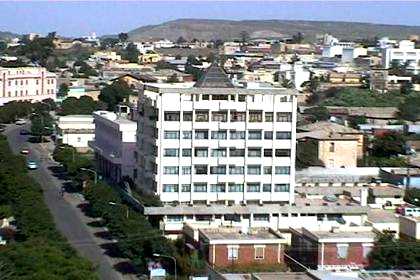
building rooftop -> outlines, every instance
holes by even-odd
[[[352,141],[358,141],[358,136],[354,135],[343,135],[343,134],[319,130],[317,131],[302,132],[296,134],[296,138],[299,139],[310,138],[320,140],[331,140]]]
[[[354,227],[353,230],[350,226],[346,228],[340,229],[338,228],[333,230],[327,231],[323,231],[309,230],[305,228],[302,229],[302,232],[304,235],[316,240],[319,242],[337,242],[337,240],[343,241],[354,242],[373,242],[376,236],[371,227]]]
[[[223,278],[227,280],[252,280],[250,279],[259,280],[311,280],[315,279],[312,277],[307,273],[303,272],[259,272],[257,273],[248,274],[244,274],[230,273],[222,274]]]
[[[347,200],[340,199],[336,202],[327,202],[322,199],[310,199],[298,197],[297,196],[295,205],[263,204],[265,205],[235,205],[231,206],[219,205],[212,205],[208,206],[204,205],[196,205],[192,206],[186,205],[181,205],[173,206],[167,205],[160,207],[144,207],[144,215],[155,215],[159,216],[164,215],[199,215],[236,214],[240,215],[251,214],[286,213],[303,213],[316,214],[320,213],[327,214],[338,214],[342,213],[349,214],[367,214],[369,208]]]
[[[350,127],[349,127],[335,123],[326,121],[321,121],[310,124],[304,125],[298,127],[297,130],[306,132],[315,131],[322,131],[330,133],[343,134],[361,134],[361,132],[357,130]]]
[[[396,214],[390,211],[385,210],[381,209],[369,209],[368,214],[368,221],[370,221],[372,223],[398,223],[398,218]]]
[[[280,243],[285,240],[280,233],[277,233],[270,229],[266,228],[247,228],[245,232],[239,228],[229,227],[221,227],[217,228],[211,228],[199,229],[200,234],[211,243],[220,243],[228,241],[230,243],[245,243],[242,241],[247,241],[246,243],[258,242],[271,243]]]
[[[198,80],[194,87],[199,88],[234,88],[234,86],[226,74],[224,70],[220,66],[216,64],[212,64],[206,71],[200,80]]]
[[[395,279],[402,280],[415,280],[420,279],[420,270],[387,270],[385,271],[363,271],[359,272],[359,278],[363,280],[397,280]]]
[[[374,185],[369,187],[370,192],[373,196],[377,197],[404,196],[405,190],[403,189],[390,184],[383,184],[379,185]]]

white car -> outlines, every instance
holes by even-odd
[[[30,170],[34,170],[38,168],[38,166],[36,162],[32,160],[31,160],[27,162],[27,168]]]
[[[15,121],[15,124],[18,125],[22,125],[26,124],[26,120],[22,119],[19,119]]]

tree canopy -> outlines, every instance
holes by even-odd
[[[77,114],[88,115],[92,114],[93,111],[103,109],[103,107],[101,103],[93,100],[91,97],[87,96],[81,96],[79,99],[74,97],[69,97],[65,99],[62,103],[58,112],[59,115],[66,115]]]
[[[409,121],[415,122],[416,120],[420,118],[420,95],[416,94],[417,95],[411,95],[409,96],[403,101],[398,105],[399,112],[399,116],[403,119]]]
[[[110,85],[108,85],[102,89],[98,99],[107,104],[107,109],[111,111],[113,111],[118,104],[125,101],[130,95],[134,95],[134,92],[130,88],[127,83],[122,80],[116,80]]]

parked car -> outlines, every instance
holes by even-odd
[[[38,166],[36,162],[37,161],[29,160],[27,163],[27,168],[30,170],[34,170],[38,168]]]
[[[15,124],[18,125],[22,125],[26,124],[26,120],[22,119],[19,119],[15,121]]]
[[[23,149],[19,152],[24,155],[28,155],[30,153],[29,149],[23,148],[25,149]]]
[[[23,129],[21,130],[20,131],[20,135],[29,135],[30,134],[28,130],[24,129]]]

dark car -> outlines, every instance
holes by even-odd
[[[20,135],[29,135],[30,134],[28,130],[24,129],[23,129],[21,130],[20,131]]]

